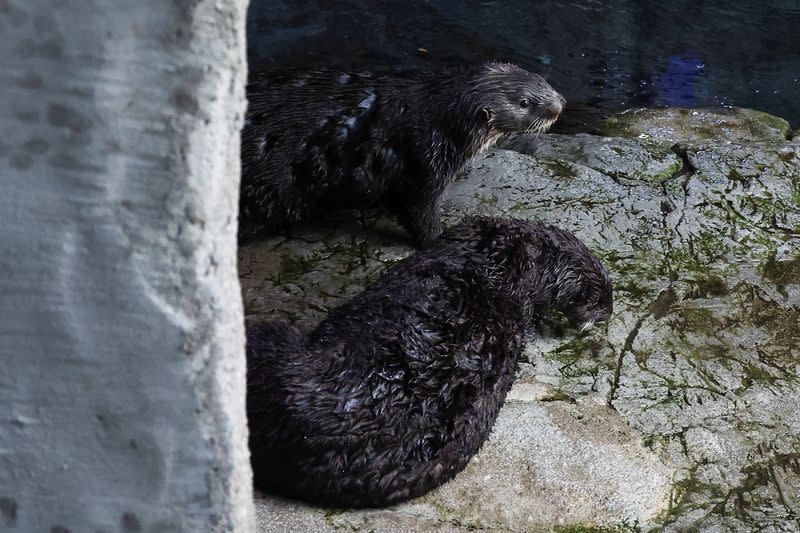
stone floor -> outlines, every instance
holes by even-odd
[[[476,213],[539,219],[570,229],[585,241],[610,270],[615,284],[615,314],[606,326],[583,332],[552,333],[530,339],[518,379],[486,445],[455,480],[417,500],[388,509],[363,511],[319,509],[262,495],[256,500],[261,531],[551,531],[800,531],[800,136],[793,139],[786,121],[753,110],[666,110],[630,110],[610,118],[597,135],[516,137],[473,161],[445,196],[445,219],[449,224]],[[335,305],[353,295],[389,265],[412,252],[403,231],[379,213],[368,213],[365,224],[346,212],[312,226],[293,229],[290,236],[265,240],[241,248],[239,267],[248,322],[279,316],[310,328]]]

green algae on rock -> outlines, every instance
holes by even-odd
[[[646,180],[657,181],[671,176],[682,170],[682,159],[669,147],[653,144],[645,144],[633,140],[616,137],[604,137],[586,134],[566,135],[526,135],[511,136],[499,142],[498,148],[511,150],[533,156],[545,161],[568,161],[577,163],[622,180]]]
[[[791,131],[789,123],[783,119],[757,110],[735,107],[731,109],[698,109],[676,108],[656,109],[650,108],[630,109],[611,116],[597,129],[597,134],[611,137],[638,138],[648,139],[661,143],[692,142],[746,142],[763,140],[784,141],[788,139]]]

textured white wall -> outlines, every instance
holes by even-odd
[[[244,406],[243,316],[235,261],[239,171],[239,133],[244,109],[245,46],[244,25],[246,0],[0,0],[0,385],[0,530],[65,532],[252,530],[253,516]]]

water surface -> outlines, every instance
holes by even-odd
[[[683,0],[668,2],[620,0],[602,1],[479,1],[437,0],[426,1],[384,0],[378,2],[363,0],[252,0],[248,15],[248,53],[251,64],[265,64],[273,68],[316,65],[354,65],[376,68],[427,68],[456,63],[474,63],[492,59],[506,60],[548,76],[549,81],[568,98],[568,111],[558,123],[560,131],[589,130],[602,115],[631,106],[742,106],[760,109],[786,118],[796,127],[800,126],[800,0],[708,2]]]

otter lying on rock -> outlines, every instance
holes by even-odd
[[[336,309],[308,336],[283,321],[270,321],[247,329],[247,405],[254,484],[261,490],[331,506],[384,506],[419,496],[456,476],[487,438],[513,380],[525,333],[549,310],[559,310],[574,322],[589,323],[606,319],[612,311],[612,286],[605,269],[583,244],[570,233],[551,226],[520,221],[477,218],[449,229],[442,237],[392,267],[361,294]]]
[[[246,90],[249,104],[242,133],[239,241],[243,241],[265,231],[274,231],[313,214],[342,207],[364,207],[383,202],[418,243],[428,242],[441,234],[440,195],[466,161],[504,134],[525,131],[544,131],[559,117],[566,100],[540,77],[511,64],[488,63],[481,66],[435,73],[379,74],[345,72],[338,70],[296,71],[281,74],[255,71]]]

